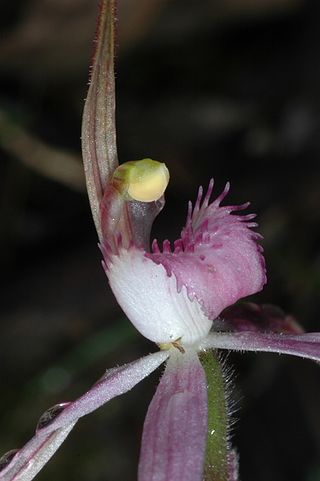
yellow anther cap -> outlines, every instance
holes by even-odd
[[[128,196],[128,199],[131,199],[143,202],[150,202],[158,200],[164,193],[169,181],[169,172],[165,164],[151,159],[144,159],[142,160],[126,162],[118,167],[113,174],[113,182],[120,192],[121,192]]]

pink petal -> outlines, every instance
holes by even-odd
[[[264,262],[260,247],[257,242],[260,236],[249,229],[257,225],[251,222],[253,215],[240,215],[231,213],[244,209],[248,205],[223,207],[219,206],[229,190],[228,184],[223,192],[216,200],[209,204],[214,181],[210,181],[208,192],[202,201],[202,188],[201,188],[193,211],[190,203],[187,222],[180,239],[176,241],[172,250],[168,241],[165,241],[162,253],[155,241],[153,245],[153,253],[146,255],[157,264],[162,264],[169,275],[176,275],[178,291],[185,285],[190,299],[196,298],[201,304],[206,315],[211,319],[215,319],[224,308],[232,304],[241,298],[260,291],[266,281]]]
[[[114,73],[114,20],[115,0],[102,0],[97,30],[96,49],[94,57],[89,89],[84,109],[82,128],[82,150],[88,193],[95,224],[100,238],[101,238],[100,204],[107,183],[118,164],[117,157],[115,120],[115,96]]]
[[[244,331],[245,332],[223,333],[215,333],[209,334],[207,338],[200,344],[200,349],[207,349],[211,348],[220,349],[224,349],[240,351],[258,351],[273,352],[281,354],[289,354],[311,359],[316,361],[320,361],[320,333],[310,333],[298,335],[284,334],[262,333],[258,332]]]
[[[171,481],[175,480],[192,481],[201,481],[202,477],[207,431],[207,391],[205,374],[201,365],[195,354],[181,354],[177,352],[177,356],[172,355],[169,360],[165,372],[149,407],[144,426],[138,475],[138,481]]]
[[[0,474],[0,481],[31,481],[49,460],[65,439],[79,418],[97,409],[111,399],[130,390],[138,383],[156,369],[168,356],[168,352],[161,351],[150,355],[118,368],[107,370],[106,374],[85,394],[73,402],[58,405],[46,412],[40,419],[35,436],[18,451],[7,465],[2,467]]]
[[[259,305],[252,303],[240,303],[229,307],[222,312],[220,316],[222,328],[227,330],[236,331],[271,332],[275,333],[296,334],[302,334],[303,330],[292,316],[287,315],[278,307],[271,305]]]

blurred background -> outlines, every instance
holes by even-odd
[[[319,331],[320,283],[320,88],[320,2],[316,0],[120,0],[117,63],[117,117],[119,156],[122,161],[149,156],[166,162],[171,172],[166,208],[156,223],[154,235],[161,239],[177,237],[185,220],[187,199],[195,199],[197,187],[215,177],[217,194],[229,179],[231,183],[230,203],[252,202],[263,236],[270,283],[254,300],[276,304],[295,316],[307,331]],[[101,259],[85,190],[80,153],[80,127],[98,3],[87,0],[3,0],[0,4],[0,151],[1,173],[0,210],[0,250],[2,279],[0,313],[1,412],[0,452],[21,446],[32,434],[40,414],[51,405],[78,397],[109,367],[132,360],[155,349],[153,345],[139,335],[126,320],[111,295],[100,263]],[[240,476],[243,481],[320,481],[320,400],[319,367],[308,361],[276,355],[234,354],[227,358],[236,371],[234,396],[238,407],[232,438],[240,453]],[[157,372],[134,390],[81,421],[38,480],[135,481],[143,419],[161,372]]]

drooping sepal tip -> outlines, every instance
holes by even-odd
[[[126,200],[133,200],[143,202],[152,202],[161,198],[165,191],[169,181],[169,172],[165,164],[148,158],[135,161],[129,161],[120,165],[114,172],[112,178],[112,183],[117,190],[123,195]]]

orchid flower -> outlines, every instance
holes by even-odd
[[[48,461],[81,417],[95,410],[114,397],[128,391],[164,363],[165,369],[147,414],[144,426],[138,474],[139,481],[199,481],[203,480],[230,481],[238,479],[236,453],[231,448],[228,436],[228,412],[221,367],[216,352],[220,349],[240,351],[264,351],[290,354],[320,361],[320,333],[304,334],[294,320],[271,306],[260,307],[254,304],[235,304],[238,300],[261,290],[266,281],[264,258],[259,243],[261,237],[251,229],[257,226],[252,220],[254,216],[240,214],[249,205],[221,206],[229,190],[229,183],[217,198],[211,200],[213,185],[212,179],[206,193],[200,187],[194,207],[189,203],[186,224],[173,246],[166,239],[161,249],[155,240],[150,247],[150,232],[153,221],[164,205],[164,193],[169,180],[169,172],[165,164],[149,159],[128,162],[118,166],[115,129],[114,44],[114,0],[104,0],[101,7],[97,38],[97,46],[88,94],[85,105],[82,132],[83,158],[90,203],[104,261],[103,265],[111,288],[124,312],[139,332],[158,346],[156,352],[124,366],[111,369],[86,393],[75,401],[58,404],[44,413],[39,420],[35,435],[23,448],[8,452],[0,459],[0,481],[30,481]]]

